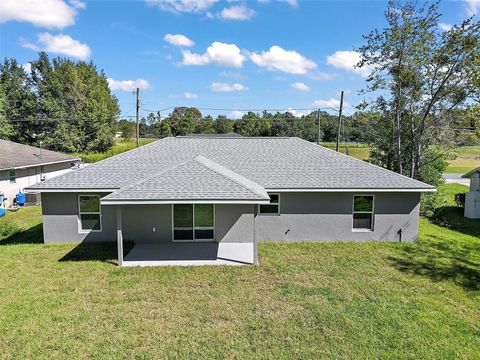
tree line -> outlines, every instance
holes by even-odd
[[[234,132],[244,136],[296,136],[312,142],[332,142],[336,141],[338,116],[321,110],[316,110],[301,116],[296,116],[289,111],[272,113],[265,111],[259,113],[251,111],[245,113],[240,119],[231,119],[224,115],[218,115],[215,119],[210,115],[204,115],[196,107],[175,107],[171,113],[163,117],[158,113],[151,113],[147,116],[140,119],[139,126],[139,137],[148,137],[161,138],[169,136],[182,136],[192,134],[222,134]],[[342,141],[355,142],[367,142],[372,124],[369,117],[362,113],[357,113],[351,116],[344,117],[342,128],[340,129]],[[122,132],[124,138],[129,139],[136,136],[136,125],[134,121],[123,119],[118,122],[117,130]]]

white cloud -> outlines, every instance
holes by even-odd
[[[313,110],[300,111],[290,108],[289,108],[284,111],[284,112],[288,112],[292,114],[294,116],[299,118],[303,116],[305,116],[311,113]]]
[[[211,7],[217,0],[146,0],[147,5],[153,6],[157,6],[161,11],[168,11],[176,13],[180,13],[184,12],[189,13],[196,13],[204,11]]]
[[[353,51],[336,51],[335,53],[327,57],[327,64],[331,65],[337,68],[357,73],[361,75],[362,77],[366,77],[370,74],[372,70],[372,66],[364,66],[361,68],[355,68],[355,67],[361,59],[360,53]]]
[[[293,7],[298,7],[298,0],[276,0],[279,2],[283,2],[288,4]],[[266,3],[270,2],[270,0],[257,0],[258,3]]]
[[[197,99],[198,97],[198,95],[194,93],[186,92],[185,91],[184,96],[187,99]]]
[[[239,21],[248,20],[252,18],[255,14],[255,11],[243,5],[239,6],[233,6],[228,8],[224,8],[218,15],[219,18],[227,20],[235,20]]]
[[[291,87],[298,90],[307,92],[311,90],[309,86],[302,82],[296,82],[292,84]]]
[[[70,4],[75,8],[80,9],[86,9],[87,6],[85,2],[78,0],[69,0]]]
[[[479,13],[480,11],[480,0],[464,0],[468,16],[473,16]]]
[[[243,91],[248,90],[248,88],[241,84],[237,83],[227,83],[213,82],[210,87],[212,91],[219,92],[224,92]]]
[[[276,45],[271,47],[269,51],[264,51],[260,54],[254,53],[250,54],[250,59],[257,65],[261,67],[265,67],[270,70],[277,70],[288,73],[295,74],[305,74],[310,70],[316,68],[317,65],[312,61],[295,51],[288,51]]]
[[[237,120],[242,118],[245,113],[241,111],[235,110],[231,112],[230,112],[228,116],[229,119]]]
[[[449,31],[453,26],[452,24],[443,23],[439,23],[438,26],[441,30],[445,31]]]
[[[77,11],[73,2],[73,8],[61,0],[0,0],[0,23],[4,23],[11,21],[28,22],[38,27],[53,28],[61,29],[74,24]]]
[[[26,63],[21,65],[23,66],[22,67],[27,74],[30,74],[31,72],[31,63]]]
[[[29,48],[35,51],[45,51],[51,53],[69,56],[85,60],[89,58],[91,54],[91,51],[88,45],[83,44],[69,36],[61,34],[57,35],[52,35],[48,33],[42,33],[37,35],[37,39],[36,43],[21,43],[22,47]]]
[[[113,90],[132,91],[136,89],[137,88],[143,89],[147,89],[151,86],[150,85],[148,81],[140,78],[135,80],[115,80],[111,78],[107,78],[108,84],[110,89]]]
[[[176,35],[171,34],[167,34],[164,36],[164,40],[176,46],[190,47],[194,45],[196,43],[184,35],[180,34],[174,34]]]
[[[323,108],[329,108],[338,109],[340,106],[340,100],[331,98],[333,99],[323,100],[318,100],[314,101],[314,105]]]
[[[234,44],[230,44],[218,42],[213,42],[211,46],[209,46],[204,54],[198,54],[185,50],[182,52],[183,56],[183,65],[201,65],[214,64],[219,66],[234,67],[238,68],[242,66],[243,61],[245,60],[245,56],[241,54],[240,49]]]

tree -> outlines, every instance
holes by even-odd
[[[2,84],[0,82],[0,139],[9,139],[13,134],[13,128],[10,122],[7,120],[6,115],[6,95]]]
[[[46,144],[56,150],[71,152],[76,151],[83,151],[100,152],[105,151],[113,145],[113,137],[115,129],[116,118],[120,112],[117,99],[110,92],[105,74],[98,71],[94,63],[74,62],[68,59],[55,58],[51,63],[46,53],[40,53],[38,60],[31,63],[32,73],[31,77],[37,93],[38,116],[52,119],[50,126],[40,135]]]
[[[466,104],[469,100],[478,99],[480,87],[480,24],[471,18],[445,32],[438,32],[438,3],[417,7],[416,2],[401,4],[390,0],[386,14],[388,26],[381,31],[375,30],[365,37],[366,44],[359,49],[362,59],[358,65],[372,70],[367,80],[366,92],[381,94],[368,104],[372,110],[381,114],[381,118],[374,128],[376,133],[372,143],[376,149],[372,152],[373,161],[388,168],[421,180],[426,180],[425,173],[433,173],[421,168],[444,162],[436,162],[431,159],[432,146],[443,144],[448,137],[450,121],[449,114],[457,108]],[[435,152],[437,157],[445,157],[445,150]]]
[[[217,133],[222,134],[233,132],[234,128],[234,121],[227,119],[227,117],[223,115],[218,115],[215,121],[215,129]]]
[[[193,107],[176,107],[170,115],[169,117],[171,130],[173,136],[182,136],[191,134],[195,132],[197,123],[201,119],[202,115],[201,112],[197,109]]]
[[[22,66],[18,64],[15,59],[5,59],[0,66],[0,84],[3,89],[4,99],[4,116],[11,123],[13,130],[9,126],[5,126],[5,121],[3,127],[7,128],[10,138],[14,141],[30,144],[36,143],[36,134],[40,134],[45,130],[45,125],[35,119],[37,115],[37,109],[36,96],[32,87],[31,80]]]
[[[207,115],[207,116],[200,118],[197,123],[195,131],[196,133],[207,134],[212,134],[216,133],[215,125],[213,119],[210,115]]]

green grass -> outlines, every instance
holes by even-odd
[[[109,150],[103,153],[76,153],[72,155],[80,157],[84,162],[91,163],[99,161],[135,148],[136,146],[136,139],[127,140],[119,139],[115,139],[115,143],[113,147]],[[154,138],[140,138],[139,141],[140,146],[150,143],[154,141],[159,140]]]
[[[475,168],[480,166],[480,146],[464,146],[456,148],[454,152],[455,158],[449,161],[449,165],[446,171],[448,173],[465,173]]]
[[[463,146],[455,149],[452,154],[452,159],[448,161],[448,166],[445,172],[448,173],[465,173],[475,168],[480,166],[480,146]],[[367,160],[370,155],[370,149],[367,144],[353,143],[345,147],[345,144],[341,144],[339,149],[341,152],[362,160]],[[335,144],[331,143],[322,143],[322,145],[331,149],[335,149]]]
[[[445,204],[441,211],[451,222],[443,223],[439,214],[434,220],[421,219],[419,241],[413,244],[387,243],[276,243],[260,244],[260,267],[193,267],[119,268],[115,266],[115,247],[108,245],[41,245],[41,228],[36,228],[37,238],[20,233],[0,240],[0,353],[2,358],[186,358],[272,358],[356,358],[467,359],[480,358],[480,221],[463,219],[459,208],[453,208],[453,195],[466,189],[460,185],[444,185]],[[35,227],[39,224],[38,207],[8,215],[8,221]]]

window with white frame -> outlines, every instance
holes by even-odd
[[[269,214],[278,215],[280,211],[280,194],[269,194],[270,199],[270,203],[268,204],[263,204],[259,205],[259,213],[262,214]]]
[[[9,172],[9,179],[10,183],[16,183],[16,171],[15,169],[11,169]]]
[[[353,200],[353,230],[368,230],[372,231],[374,226],[374,195],[354,195]]]
[[[173,241],[208,241],[214,239],[214,204],[173,204]]]
[[[100,195],[79,195],[79,230],[84,232],[91,231],[101,231],[101,216]]]

